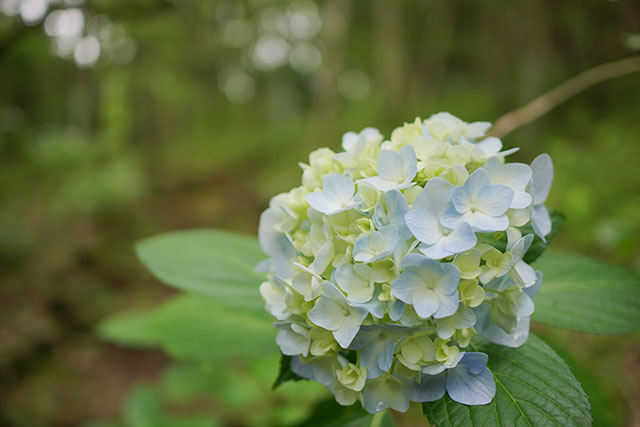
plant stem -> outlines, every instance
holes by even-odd
[[[537,119],[557,106],[583,91],[601,82],[634,72],[640,72],[640,57],[631,57],[602,64],[583,72],[568,80],[523,106],[505,114],[498,119],[487,134],[501,138],[514,130]]]
[[[382,411],[384,412],[379,412],[374,415],[371,421],[370,426],[371,427],[380,427],[384,417],[386,413],[386,411]]]

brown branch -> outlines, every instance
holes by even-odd
[[[490,135],[502,138],[514,130],[535,120],[557,106],[583,91],[601,82],[627,74],[640,71],[640,57],[632,57],[599,65],[581,73],[561,84],[555,88],[521,107],[505,114],[499,118],[489,132]]]

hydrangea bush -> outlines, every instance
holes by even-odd
[[[317,381],[332,391],[338,403],[347,406],[359,401],[368,412],[375,413],[389,408],[406,412],[410,402],[432,402],[445,396],[465,405],[484,405],[494,398],[496,387],[492,373],[487,369],[488,355],[474,350],[472,343],[477,335],[502,346],[518,347],[526,342],[535,298],[544,278],[523,260],[536,235],[543,240],[551,232],[551,219],[545,204],[554,173],[550,156],[541,153],[530,165],[505,161],[516,149],[504,150],[499,138],[485,136],[490,122],[467,123],[448,113],[438,113],[423,121],[419,118],[394,130],[387,141],[375,127],[344,134],[339,154],[325,147],[311,153],[308,164],[302,164],[302,185],[274,197],[260,218],[259,243],[269,257],[256,268],[269,276],[259,289],[278,330],[276,341],[283,355],[290,356],[290,368],[297,376]]]
[[[419,402],[431,425],[446,427],[531,425],[591,426],[592,420],[589,398],[565,362],[543,340],[529,333],[530,321],[583,332],[607,335],[640,332],[640,274],[585,257],[558,252],[541,255],[565,217],[544,207],[554,173],[549,155],[542,154],[528,164],[505,162],[512,150],[503,150],[500,139],[485,136],[490,123],[466,123],[444,112],[423,121],[418,119],[393,131],[388,141],[374,128],[344,135],[340,154],[325,148],[313,152],[303,168],[302,186],[274,197],[260,219],[259,238],[222,230],[191,230],[163,233],[143,240],[135,247],[139,258],[158,279],[183,291],[156,307],[115,315],[100,325],[102,336],[125,345],[158,346],[182,363],[208,367],[211,385],[198,375],[177,381],[180,389],[222,390],[219,372],[244,363],[273,363],[272,357],[280,355],[280,372],[273,387],[292,380],[306,379],[321,383],[335,395],[335,402],[319,402],[300,426],[396,425],[386,408],[404,412],[411,401]],[[258,405],[279,413],[276,394],[258,393],[274,402]],[[154,426],[161,415],[151,411],[149,418]],[[244,384],[225,384],[232,389],[255,386]],[[273,425],[292,425],[283,419]]]

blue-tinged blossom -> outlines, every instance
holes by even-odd
[[[487,355],[468,351],[477,335],[502,346],[519,347],[527,340],[534,299],[542,284],[542,276],[524,261],[535,236],[524,231],[531,229],[544,240],[552,228],[548,210],[545,206],[554,172],[550,157],[542,153],[530,165],[505,161],[517,148],[504,151],[500,139],[484,136],[491,124],[484,122],[467,123],[448,113],[440,113],[399,126],[387,140],[374,127],[343,134],[341,153],[323,147],[310,154],[308,164],[302,164],[301,186],[275,196],[259,219],[259,243],[269,258],[255,268],[267,277],[259,289],[269,313],[276,319],[276,341],[284,355],[291,356],[291,369],[297,375],[324,385],[342,406],[359,402],[371,414],[389,408],[404,412],[411,402],[431,402],[446,396],[465,405],[489,404],[495,394],[495,381],[487,366]]]

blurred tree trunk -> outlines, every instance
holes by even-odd
[[[402,110],[401,106],[405,102],[405,93],[408,88],[406,76],[405,47],[403,40],[403,21],[401,3],[395,0],[378,0],[373,3],[374,7],[374,15],[373,30],[374,34],[373,47],[374,70],[376,85],[373,89],[384,95],[382,102],[382,113],[386,120],[399,120]]]
[[[337,120],[340,104],[337,82],[339,74],[343,67],[344,59],[347,49],[347,30],[350,19],[352,6],[350,0],[329,0],[323,3],[322,20],[323,26],[320,35],[320,39],[324,46],[323,59],[323,65],[317,73],[313,84],[314,92],[314,104],[311,110],[311,117],[310,130],[305,150],[322,146],[333,146],[330,141],[337,133]]]

